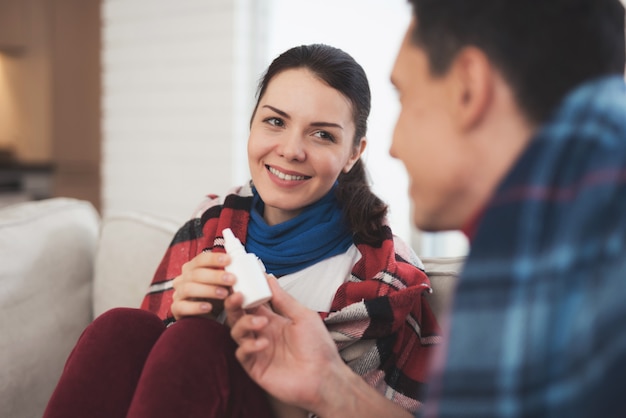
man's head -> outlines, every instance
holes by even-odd
[[[618,0],[411,0],[414,16],[399,52],[392,75],[392,81],[398,89],[402,108],[394,134],[391,154],[403,160],[410,177],[415,224],[425,230],[457,229],[462,227],[483,208],[495,188],[526,146],[534,131],[547,120],[566,94],[581,83],[607,74],[624,73],[624,9]]]
[[[625,64],[624,27],[624,8],[619,0],[410,0],[418,23],[412,33],[412,41],[427,52],[433,74],[445,74],[457,53],[464,47],[474,46],[484,51],[511,87],[521,108],[530,120],[536,123],[543,123],[566,93],[584,81],[607,74],[623,73]]]

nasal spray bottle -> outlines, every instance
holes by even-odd
[[[225,270],[236,276],[236,282],[233,286],[234,291],[242,293],[244,299],[242,307],[245,309],[252,308],[262,304],[270,300],[272,296],[267,280],[264,274],[265,268],[261,261],[252,253],[246,253],[244,247],[232,232],[230,228],[225,228],[222,232],[224,239],[224,246],[227,252],[231,257],[231,263],[225,267]]]

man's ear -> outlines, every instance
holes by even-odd
[[[362,155],[366,147],[367,143],[367,137],[361,137],[359,144],[355,147],[353,147],[353,151],[342,171],[347,174],[352,168],[356,162]]]
[[[474,47],[464,47],[457,55],[450,69],[454,79],[452,95],[453,104],[455,111],[455,119],[462,130],[471,129],[479,124],[488,111],[494,95],[494,70],[491,63],[483,51]]]

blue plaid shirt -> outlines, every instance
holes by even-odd
[[[457,290],[450,318],[450,334],[442,373],[433,377],[424,415],[444,417],[626,417],[626,88],[622,77],[608,77],[582,85],[566,98],[551,120],[543,126],[499,187],[480,219]]]

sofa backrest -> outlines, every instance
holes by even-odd
[[[447,258],[422,258],[425,270],[431,281],[432,293],[426,295],[436,317],[440,319],[445,311],[452,301],[452,296],[461,270],[465,261],[465,257],[451,257]]]
[[[159,263],[174,235],[180,226],[172,220],[154,215],[135,212],[121,212],[106,216],[102,222],[101,233],[95,261],[95,270],[93,292],[93,312],[94,318],[107,310],[116,307],[139,307]]]

